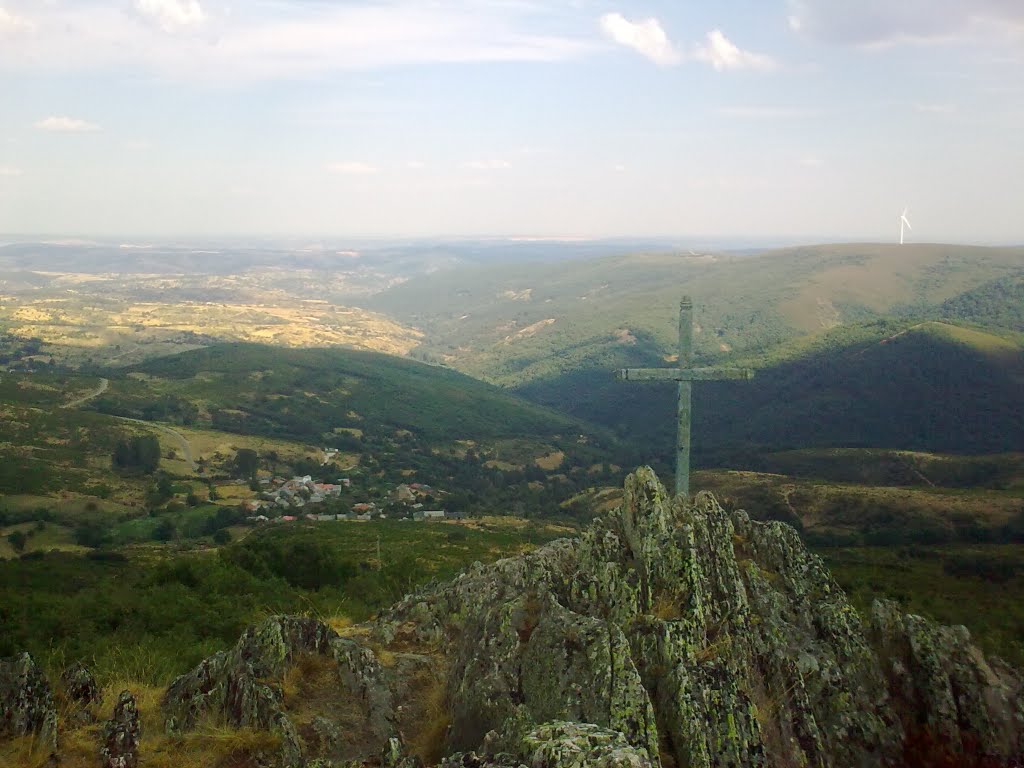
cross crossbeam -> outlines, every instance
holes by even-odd
[[[680,303],[679,318],[679,342],[678,363],[676,368],[636,368],[619,370],[616,375],[621,381],[678,381],[676,489],[676,495],[689,496],[690,455],[691,451],[691,405],[692,381],[732,380],[753,379],[753,370],[745,369],[705,367],[692,367],[692,302],[689,296],[684,296]]]

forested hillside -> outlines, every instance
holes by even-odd
[[[887,447],[958,453],[981,453],[1024,450],[1024,410],[1020,407],[1024,386],[1024,349],[1017,340],[935,321],[902,328],[887,322],[837,330],[810,349],[760,367],[754,380],[746,382],[703,382],[694,386],[694,457],[699,466],[752,466],[763,452],[799,448],[826,447]],[[591,370],[535,382],[521,389],[524,394],[647,443],[652,459],[672,455],[675,427],[675,385],[616,382],[607,371]]]

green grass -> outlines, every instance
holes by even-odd
[[[695,474],[694,487],[711,491],[730,507],[747,509],[756,519],[779,519],[799,528],[809,541],[818,543],[879,544],[901,545],[915,543],[1002,541],[1024,535],[1024,496],[1016,491],[1003,491],[980,488],[952,488],[870,485],[776,474],[726,471],[702,471]]]
[[[430,578],[447,578],[476,560],[488,562],[566,534],[568,529],[516,520],[489,519],[470,524],[397,522],[300,524],[266,528],[220,550],[202,549],[190,554],[172,555],[165,548],[146,546],[87,556],[54,552],[41,558],[0,561],[0,657],[28,649],[53,672],[72,660],[81,659],[95,669],[102,680],[127,678],[162,685],[210,654],[233,644],[246,625],[274,612],[302,613],[362,620]],[[284,576],[272,572],[274,554],[286,553]],[[311,574],[316,587],[296,585]],[[311,563],[317,570],[300,570]]]
[[[869,616],[871,601],[881,597],[898,600],[907,612],[917,613],[946,624],[963,624],[971,631],[974,641],[987,652],[998,654],[1017,666],[1024,666],[1024,545],[965,545],[938,547],[825,549],[820,551],[836,579],[865,617]]]
[[[521,435],[539,436],[580,431],[582,427],[563,415],[544,409],[453,371],[376,353],[335,349],[289,350],[256,345],[225,344],[147,362],[127,372],[144,375],[145,379],[123,377],[112,383],[110,394],[93,401],[98,410],[145,419],[145,408],[156,402],[166,402],[169,413],[188,419],[182,423],[206,421],[197,411],[209,413],[209,424],[223,431],[314,440],[329,436],[338,428],[373,429],[376,433],[407,429],[430,440],[477,439]]]

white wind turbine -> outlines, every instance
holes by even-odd
[[[900,218],[900,245],[904,245],[904,228],[912,230],[912,227],[907,217],[908,209],[906,206]]]

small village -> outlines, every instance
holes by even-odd
[[[350,478],[339,478],[335,483],[315,482],[309,474],[288,479],[278,476],[259,479],[260,489],[256,499],[246,501],[241,504],[250,515],[246,521],[255,524],[279,524],[296,522],[302,520],[321,522],[346,521],[366,521],[388,518],[421,522],[462,516],[449,514],[443,509],[427,508],[426,501],[434,502],[443,492],[422,483],[400,484],[389,492],[386,501],[367,501],[354,503],[348,512],[323,511],[335,506],[329,502],[339,502],[343,493],[352,486]]]

